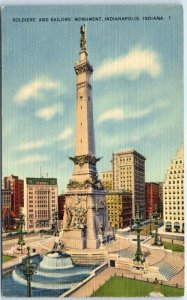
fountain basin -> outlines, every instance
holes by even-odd
[[[43,259],[40,263],[39,267],[46,269],[62,269],[69,268],[73,267],[72,260],[71,261],[71,256],[65,253],[53,252],[46,254]]]
[[[32,291],[32,297],[57,297],[59,296],[68,290],[74,287],[89,276],[91,273],[97,266],[93,265],[86,266],[74,265],[72,263],[71,258],[68,254],[62,253],[56,253],[59,255],[50,255],[54,253],[51,252],[44,256],[42,262],[39,255],[32,258],[32,262],[38,265],[36,273],[32,277],[31,285]],[[12,273],[7,274],[2,277],[2,295],[9,297],[25,297],[27,294],[27,282],[24,276],[21,271],[22,265],[18,265]],[[59,261],[61,256],[61,260],[65,259],[66,263],[64,261],[64,268]],[[51,261],[56,262],[52,267]]]

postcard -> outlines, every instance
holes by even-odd
[[[183,64],[183,8],[179,5],[95,5],[5,6],[1,9],[2,65],[2,181],[1,189],[2,217],[2,297],[25,297],[176,297],[184,295],[184,151]]]

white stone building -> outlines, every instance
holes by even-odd
[[[146,216],[145,188],[145,157],[133,149],[125,150],[113,153],[112,162],[112,174],[113,190],[123,190],[132,193],[132,214],[134,219],[135,213],[135,205],[138,204],[144,220]]]
[[[36,232],[42,230],[47,230],[51,229],[53,221],[53,215],[58,209],[58,194],[57,179],[53,178],[26,178],[25,195],[25,205],[26,203],[25,211],[25,215],[26,231],[34,231]]]
[[[178,151],[175,159],[171,161],[168,168],[163,187],[163,198],[164,218],[165,230],[172,232],[184,232],[184,146],[182,145]]]

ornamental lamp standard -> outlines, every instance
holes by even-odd
[[[151,237],[152,235],[152,225],[151,227],[153,218],[151,212],[149,215],[150,225],[149,231],[150,229],[149,234]]]
[[[157,205],[155,205],[155,210],[152,214],[155,224],[155,237],[154,241],[152,245],[155,246],[161,246],[162,244],[161,240],[159,240],[158,233],[158,226],[159,228],[158,224],[158,220],[159,214],[157,211]]]
[[[30,255],[30,247],[27,247],[27,255],[26,260],[23,264],[23,266],[21,270],[26,278],[27,282],[27,297],[31,297],[31,284],[32,276],[36,271],[36,265],[32,264],[30,260],[31,256]]]
[[[133,223],[135,223],[133,227],[133,231],[136,231],[137,235],[137,248],[134,259],[132,260],[138,262],[138,263],[142,263],[146,260],[145,259],[141,250],[140,231],[141,232],[143,228],[142,229],[141,222],[142,224],[142,219],[139,209],[139,205],[137,205],[136,208],[135,222]]]
[[[25,225],[24,214],[22,213],[22,209],[20,209],[19,216],[18,215],[19,219],[19,237],[17,245],[18,245],[17,249],[23,253],[22,250],[22,248],[25,244],[23,237],[23,226]]]

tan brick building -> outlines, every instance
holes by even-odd
[[[129,192],[109,190],[106,195],[106,197],[105,195],[108,218],[108,223],[110,228],[116,229],[123,228],[127,227],[131,225],[132,215],[132,194]]]
[[[26,227],[27,231],[32,231],[47,230],[51,229],[53,221],[53,214],[58,211],[58,194],[57,179],[53,178],[26,178],[25,196],[26,204],[25,212],[26,214]]]
[[[125,150],[113,153],[112,160],[112,174],[113,190],[123,190],[128,192],[132,192],[132,213],[134,219],[135,213],[135,205],[138,203],[142,214],[142,216],[145,220],[146,216],[146,212],[145,189],[145,157],[133,149]]]

